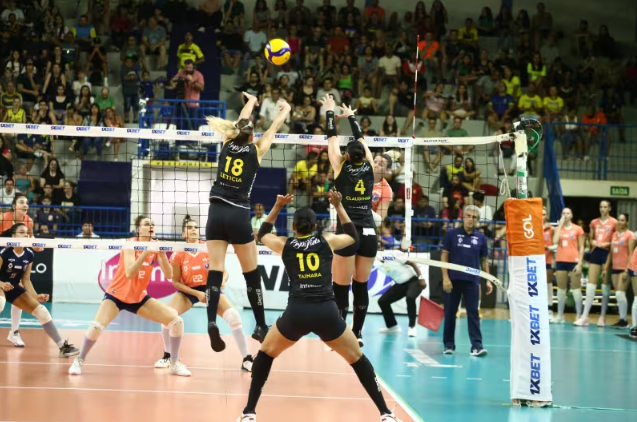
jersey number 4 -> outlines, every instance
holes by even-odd
[[[305,260],[310,271],[316,271],[319,267],[319,259],[318,254],[314,253],[308,253]],[[301,253],[297,253],[297,257],[299,261],[300,271],[305,273],[305,264],[303,258],[305,254]]]
[[[355,187],[355,191],[359,192],[362,195],[364,195],[366,190],[364,186],[363,181],[361,178],[357,183]]]
[[[243,160],[239,159],[235,159],[233,164],[232,161],[233,161],[231,157],[226,157],[226,163],[224,172],[227,173],[231,172],[234,176],[240,176],[242,173],[244,163]]]

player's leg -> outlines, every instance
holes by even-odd
[[[162,358],[155,363],[154,368],[168,368],[170,364],[170,342],[171,344],[170,335],[170,330],[167,325],[161,324],[162,333],[162,337],[164,348],[164,353]],[[192,301],[188,297],[188,296],[181,292],[177,292],[171,299],[168,305],[171,308],[177,311],[178,315],[181,315],[191,309],[193,305]]]
[[[101,304],[96,314],[85,335],[79,355],[69,369],[69,374],[74,375],[78,375],[82,374],[84,362],[88,354],[98,339],[106,328],[120,312],[118,305],[110,299],[104,299]]]
[[[562,263],[558,263],[556,270],[557,293],[558,305],[558,311],[557,316],[552,319],[550,323],[564,323],[564,312],[566,304],[567,297],[568,283],[568,274],[567,269],[561,269]]]
[[[619,310],[619,314],[620,318],[618,322],[613,325],[612,324],[612,328],[625,328],[628,326],[627,317],[627,312],[628,304],[626,294],[627,289],[629,281],[629,278],[627,274],[622,272],[623,273],[612,274],[612,281]]]
[[[243,410],[242,415],[236,420],[240,422],[256,421],[256,407],[264,386],[268,378],[274,359],[278,357],[281,353],[295,344],[304,334],[294,329],[293,322],[293,318],[289,317],[291,311],[287,309],[279,320],[272,326],[262,344],[260,350],[256,356],[252,368],[252,377],[247,403]],[[283,329],[287,336],[282,334],[278,326],[283,322]]]
[[[582,275],[581,273],[577,274],[572,270],[570,270],[569,275],[572,292],[576,310],[576,320],[581,318],[583,305],[582,303],[583,295],[581,289],[581,281]]]
[[[352,329],[358,339],[361,346],[363,346],[362,335],[362,331],[368,309],[369,303],[368,282],[375,258],[375,249],[373,257],[357,255],[355,259],[355,268],[352,282],[353,304],[353,320]],[[365,242],[361,241],[362,246]],[[376,242],[376,237],[373,241]]]
[[[598,319],[597,326],[600,327],[605,327],[605,318],[608,308],[610,300],[611,289],[611,285],[608,277],[602,279],[602,284],[601,288],[602,292],[602,300],[600,318]]]
[[[637,330],[637,299],[633,299],[633,302],[631,310],[632,326],[631,335],[633,334],[632,330]],[[637,292],[637,277],[631,270],[631,280],[633,291],[633,292]]]
[[[12,343],[16,347],[25,347],[25,344],[21,338],[19,330],[20,323],[22,314],[22,310],[18,307],[11,305],[11,328],[7,340]]]
[[[232,243],[236,254],[239,260],[246,283],[248,297],[256,322],[256,327],[251,337],[262,343],[267,334],[268,329],[265,318],[265,313],[262,284],[260,275],[257,268],[257,258],[258,254],[257,249],[256,242],[252,240],[250,242],[243,244]],[[249,224],[245,229],[249,229],[251,235],[253,239],[252,229]]]
[[[547,264],[546,268],[547,286],[547,299],[549,314],[549,318],[553,317],[552,309],[553,303],[553,279],[554,273],[553,268],[551,264]]]
[[[38,300],[26,291],[23,287],[18,285],[6,296],[9,296],[13,305],[33,315],[40,323],[45,332],[56,344],[60,350],[59,357],[70,357],[78,354],[79,350],[62,338],[58,330],[53,321],[48,309],[38,302]],[[12,294],[16,296],[11,297]]]
[[[225,295],[221,295],[218,310],[218,315],[222,317],[230,327],[233,338],[243,358],[241,369],[248,371],[252,371],[253,359],[248,350],[246,338],[243,330],[241,314],[232,305]]]
[[[170,362],[170,370],[171,374],[181,376],[189,376],[192,374],[187,369],[184,364],[180,362],[180,350],[181,342],[184,332],[184,326],[183,319],[178,314],[176,310],[155,299],[149,297],[137,311],[137,315],[143,318],[151,320],[162,324],[169,328],[170,346],[171,353]]]
[[[378,304],[381,310],[386,326],[386,327],[379,330],[380,333],[385,334],[397,333],[401,331],[401,329],[397,322],[391,305],[400,300],[406,296],[408,283],[404,283],[402,284],[395,284],[388,289],[378,300]]]
[[[414,278],[407,283],[407,287],[406,300],[408,317],[409,321],[408,337],[417,337],[417,330],[416,326],[417,318],[417,302],[419,298],[424,287],[420,284],[420,280]]]
[[[354,252],[351,246],[342,250],[336,251],[333,257],[332,267],[333,271],[333,286],[336,303],[342,318],[346,321],[349,308],[349,292],[355,268],[355,261]]]
[[[586,288],[586,295],[583,312],[578,320],[575,321],[574,325],[581,326],[587,326],[589,322],[588,318],[595,296],[598,282],[601,272],[601,266],[605,264],[607,255],[602,249],[596,248],[591,252],[589,260],[588,281]],[[576,294],[574,289],[573,291],[574,299]],[[578,317],[580,314],[578,311]]]

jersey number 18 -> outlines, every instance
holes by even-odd
[[[234,176],[240,176],[242,173],[244,163],[243,160],[239,159],[235,159],[233,165],[232,162],[232,158],[230,157],[226,157],[226,163],[224,172],[227,173],[231,172]]]

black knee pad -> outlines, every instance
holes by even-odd
[[[355,307],[365,307],[369,306],[368,282],[361,282],[353,281],[352,285],[353,299],[353,303]]]

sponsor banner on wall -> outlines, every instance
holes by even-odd
[[[54,257],[54,271],[53,276],[56,302],[100,303],[112,280],[118,264],[120,253],[115,251],[97,250],[89,252],[81,250],[56,250]],[[258,270],[264,287],[264,302],[266,309],[283,310],[287,304],[289,289],[289,281],[280,257],[260,250]],[[236,255],[228,254],[226,258],[226,267],[230,275],[223,292],[235,306],[249,308],[245,282],[240,264]],[[377,302],[380,297],[393,283],[382,271],[380,266],[375,263],[368,285],[370,296],[369,312],[380,312]],[[148,294],[166,303],[176,291],[169,281],[156,263],[148,288]],[[402,300],[392,306],[396,312],[406,313],[406,302]],[[428,266],[419,265],[423,274],[428,274]],[[428,298],[429,288],[423,291],[422,295]],[[428,254],[417,254],[422,258],[428,258]]]

